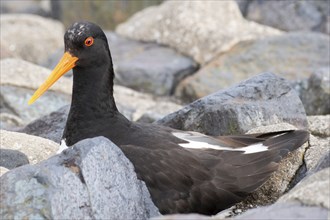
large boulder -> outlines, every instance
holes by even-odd
[[[174,48],[180,52],[193,58],[200,64],[205,64],[220,53],[229,50],[232,46],[241,41],[264,37],[267,36],[280,34],[281,32],[275,29],[245,20],[242,16],[237,5],[234,1],[172,1],[164,1],[160,6],[155,6],[147,8],[135,14],[127,21],[117,27],[116,32],[124,36],[144,41],[151,41],[167,45]]]
[[[51,53],[55,52],[59,48],[63,46],[64,27],[60,22],[35,15],[21,14],[2,14],[0,19],[1,31],[0,44],[1,51],[4,50],[6,57],[20,58],[35,63],[39,63]]]
[[[310,83],[312,87],[308,90],[322,91],[320,99],[324,100],[325,97],[329,97],[328,93],[329,84],[326,86],[326,69],[330,67],[329,50],[329,43],[330,39],[328,35],[317,33],[288,33],[288,34],[250,41],[238,43],[230,51],[219,56],[192,76],[185,78],[178,86],[175,92],[175,95],[186,101],[192,101],[229,86],[261,72],[269,71],[274,72],[287,79],[292,80],[300,80],[308,77],[321,67],[326,67],[322,76],[316,76],[314,81]],[[314,96],[315,93],[308,96]],[[322,84],[322,88],[318,87]]]
[[[289,123],[299,128],[307,129],[307,120],[304,108],[298,96],[286,80],[271,73],[264,73],[251,78],[236,85],[228,89],[219,91],[196,101],[186,106],[182,109],[167,116],[156,123],[183,130],[192,130],[211,135],[216,135],[239,134],[244,133],[253,128],[256,127],[284,122]]]
[[[282,30],[289,31],[317,31],[325,33],[330,34],[329,22],[330,14],[329,7],[329,3],[327,0],[307,1],[302,1],[288,0],[284,1],[254,0],[245,1],[247,5],[245,5],[245,17],[250,20],[252,20],[265,25],[274,27]]]
[[[28,165],[15,169],[4,174],[0,179],[1,214],[1,219],[30,219],[34,218],[49,219],[147,219],[153,216],[159,215],[158,210],[151,201],[150,195],[144,183],[137,179],[133,166],[118,147],[107,139],[102,137],[83,140],[64,152],[49,159],[33,166]]]

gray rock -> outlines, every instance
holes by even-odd
[[[307,220],[316,219],[324,220],[328,219],[328,210],[320,207],[308,207],[293,203],[280,203],[282,204],[277,204],[266,207],[261,207],[256,209],[250,210],[243,214],[234,218],[235,219],[247,219],[245,220],[258,219],[262,220],[266,219],[268,220],[289,219],[303,219]]]
[[[64,29],[63,25],[59,22],[51,19],[47,19],[36,15],[18,14],[2,14],[1,17],[1,38],[0,36],[1,52],[4,48],[8,57],[12,57],[19,58],[36,63],[40,62],[51,53],[63,45],[63,41]],[[21,40],[23,36],[25,40]]]
[[[327,19],[330,15],[329,7],[329,3],[327,0],[309,1],[297,1],[293,0],[279,1],[268,1],[270,0],[264,1],[253,0],[249,2],[246,8],[246,15],[247,19],[252,20],[265,25],[274,27],[282,30],[289,31],[299,31],[303,30],[308,31],[318,31],[329,34],[330,32],[326,29],[327,23]]]
[[[330,188],[329,190],[330,182],[330,168],[326,168],[305,178],[297,185],[290,191],[280,198],[277,203],[298,202],[303,205],[312,206],[316,206],[325,208],[330,210]]]
[[[84,140],[78,143],[72,148],[65,151],[60,155],[55,156],[34,166],[24,166],[8,172],[0,178],[1,186],[0,194],[1,198],[1,207],[0,215],[2,219],[11,219],[16,218],[21,219],[28,218],[57,219],[146,219],[153,216],[159,215],[157,208],[153,205],[146,187],[144,183],[137,179],[133,166],[116,145],[115,145],[107,139],[102,137]]]
[[[330,143],[330,137],[322,138],[316,137],[312,135],[310,135],[309,145],[310,145],[306,152],[304,156],[304,161],[306,166],[306,170],[307,172],[312,170],[316,168],[317,164],[320,160],[325,155],[330,153],[330,147],[329,149]]]
[[[230,49],[232,46],[241,41],[265,37],[265,36],[278,35],[281,31],[249,21],[245,20],[242,16],[237,5],[234,1],[175,1],[165,1],[159,6],[147,8],[137,13],[124,23],[117,26],[116,32],[127,37],[148,42],[155,42],[169,46],[184,54],[194,58],[194,60],[201,64],[207,63],[217,55]]]
[[[329,109],[328,104],[321,105],[322,102],[329,103],[329,73],[326,72],[330,65],[329,52],[329,36],[321,33],[290,33],[279,36],[271,37],[252,41],[242,42],[235,45],[229,52],[221,54],[201,69],[195,74],[184,79],[178,86],[175,92],[176,96],[186,101],[190,102],[222,89],[226,88],[232,85],[262,72],[266,72],[270,71],[276,73],[280,76],[290,80],[299,80],[307,78],[311,76],[313,72],[321,67],[326,67],[321,71],[323,79],[319,75],[310,82],[314,90],[311,95],[309,89],[305,95],[307,103],[303,99],[306,109],[311,102],[313,108]]]
[[[0,177],[4,174],[10,170],[6,168],[0,166]]]
[[[298,83],[298,89],[299,95],[305,107],[306,113],[309,115],[321,115],[330,114],[330,66],[326,66],[328,67],[320,68],[311,75],[307,81],[303,80]],[[329,58],[329,55],[326,57]]]
[[[27,164],[29,164],[29,161],[26,155],[20,151],[7,149],[0,148],[0,166],[9,169],[13,169],[20,166]]]
[[[69,105],[66,105],[55,111],[49,114],[39,118],[33,121],[24,127],[20,129],[16,131],[45,138],[53,141],[57,143],[60,143],[65,126],[70,107]]]
[[[326,168],[329,168],[330,166],[330,153],[328,150],[328,153],[327,153],[321,158],[313,171],[314,173]]]
[[[30,164],[35,164],[46,159],[55,154],[55,153],[59,148],[59,144],[54,143],[53,141],[49,140],[43,138],[30,135],[2,130],[0,130],[0,148],[4,149],[8,149],[22,152],[24,154],[28,157]]]
[[[6,85],[1,87],[2,96],[6,105],[10,107],[9,109],[14,111],[14,112],[23,122],[25,124],[42,116],[56,110],[62,106],[69,104],[71,100],[71,96],[66,94],[57,93],[53,91],[49,91],[39,98],[38,101],[33,104],[33,106],[29,106],[27,103],[31,96],[32,97],[34,90],[13,86],[8,86]]]
[[[309,125],[309,130],[313,135],[321,137],[330,137],[330,115],[318,115],[316,116],[309,116],[307,117]]]
[[[2,105],[3,97],[2,99],[0,94],[0,102],[1,100],[0,107],[0,129],[9,130],[10,130],[14,129],[23,125],[23,123],[22,119],[15,115],[10,113],[2,112],[5,111],[11,110]]]
[[[264,73],[251,78],[225,90],[221,90],[213,94],[198,100],[188,105],[182,109],[167,116],[156,123],[183,130],[192,130],[211,135],[222,135],[244,133],[255,127],[284,122],[291,124],[299,128],[307,129],[307,121],[303,106],[296,92],[292,90],[287,81],[271,73]]]

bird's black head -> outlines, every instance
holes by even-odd
[[[97,66],[103,64],[103,65],[107,62],[111,62],[110,56],[107,39],[104,33],[101,28],[97,25],[90,22],[84,21],[75,23],[70,27],[69,27],[64,36],[65,51],[78,58],[78,60],[75,65],[79,67]]]
[[[108,81],[106,87],[112,92],[113,79],[114,75],[112,65],[112,61],[106,36],[99,26],[90,22],[84,21],[75,23],[70,27],[69,27],[64,36],[65,52],[63,56],[51,74],[46,80],[38,89],[28,102],[31,104],[38,98],[64,74],[68,71],[73,68],[74,76],[76,71],[78,73],[76,79],[80,81],[88,82],[95,81]]]

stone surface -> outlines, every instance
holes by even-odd
[[[273,203],[289,189],[291,182],[295,176],[297,171],[303,163],[303,157],[305,152],[308,147],[308,142],[295,151],[288,154],[280,163],[277,171],[273,173],[269,179],[258,189],[250,195],[243,201],[235,205],[235,210],[232,212],[237,213],[237,210],[246,210],[255,207],[269,205]],[[283,124],[271,125],[252,129],[248,132],[249,134],[256,133],[263,133],[276,131],[287,130],[295,130],[296,128],[290,124],[282,123]]]
[[[296,84],[296,89],[299,93],[299,95],[305,107],[306,113],[309,115],[319,115],[330,114],[330,66],[325,67],[317,69],[309,78],[308,80],[302,80]],[[329,53],[327,57],[330,61]]]
[[[40,62],[51,53],[63,45],[64,26],[60,22],[35,15],[19,14],[1,14],[1,35],[0,39],[1,51],[4,49],[8,52],[7,56],[18,58],[36,63]],[[24,41],[22,38],[24,35]]]
[[[330,167],[330,152],[329,152],[326,154],[321,158],[313,171],[313,172],[317,172],[323,169],[328,168]]]
[[[158,210],[153,204],[145,184],[137,179],[133,166],[115,144],[100,136],[99,138],[87,139],[77,143],[74,147],[67,150],[60,155],[55,156],[34,166],[24,166],[8,172],[2,176],[0,180],[1,184],[0,197],[1,195],[1,205],[0,216],[4,219],[44,218],[53,219],[146,219],[152,216],[159,215]]]
[[[318,115],[316,116],[309,116],[307,117],[309,125],[309,130],[313,135],[323,137],[330,137],[330,115]]]
[[[30,164],[35,164],[46,159],[55,154],[59,147],[59,145],[49,140],[42,138],[30,135],[15,132],[11,132],[3,130],[0,130],[0,138],[1,148],[6,149],[16,150],[22,152],[28,157]]]
[[[282,30],[289,31],[319,31],[325,33],[330,34],[328,24],[329,26],[328,19],[330,16],[329,2],[327,0],[309,1],[296,1],[292,0],[280,1],[268,1],[270,0],[264,1],[253,0],[251,1],[245,1],[249,3],[246,6],[246,18],[268,26],[271,26]]]
[[[9,113],[3,112],[1,111],[6,110],[7,110],[4,106],[3,107],[1,102],[0,104],[0,129],[8,130],[9,129],[13,129],[15,128],[23,125],[23,123],[22,119],[15,115]],[[3,100],[0,94],[0,100],[3,101]]]
[[[329,103],[326,98],[329,100],[329,73],[326,79],[327,67],[329,70],[330,60],[329,54],[330,46],[330,39],[328,35],[317,33],[290,33],[279,36],[275,36],[257,40],[238,43],[230,51],[219,56],[192,76],[185,78],[178,86],[174,94],[185,101],[192,101],[232,85],[247,78],[266,71],[270,71],[275,73],[284,78],[291,80],[303,79],[308,77],[314,72],[321,67],[325,67],[324,70],[320,70],[315,80],[311,82],[315,91],[311,96],[315,96],[319,92],[320,96],[313,99],[319,99]],[[320,74],[324,77],[320,81]],[[318,100],[311,100],[314,102]]]
[[[160,6],[147,8],[135,14],[127,21],[117,27],[116,32],[124,36],[144,41],[151,41],[167,45],[193,58],[199,63],[204,64],[208,62],[218,54],[228,50],[234,45],[240,41],[264,37],[267,36],[281,34],[278,30],[245,20],[242,16],[237,5],[234,1],[165,1]]]
[[[310,141],[309,139],[310,145],[306,152],[304,156],[304,161],[308,172],[316,168],[317,164],[323,156],[330,153],[330,137],[320,138],[310,135]]]
[[[325,208],[330,210],[330,187],[329,189],[330,183],[330,168],[326,168],[305,178],[297,185],[290,191],[283,196],[278,200],[278,203],[293,202],[298,202],[303,205],[312,206],[316,206]]]
[[[55,142],[56,143],[60,143],[67,118],[69,111],[70,107],[69,105],[65,105],[59,109],[49,114],[39,118],[33,121],[24,127],[20,129],[17,130],[17,132],[25,133],[31,135],[37,136],[51,140]]]
[[[234,218],[235,219],[249,220],[254,219],[258,219],[262,220],[267,219],[267,220],[290,219],[300,219],[309,220],[313,219],[326,220],[328,219],[328,210],[320,207],[308,207],[293,203],[280,203],[282,204],[277,204],[266,207],[261,207],[256,209],[250,210],[243,214]]]
[[[297,94],[291,88],[286,80],[271,73],[264,73],[251,78],[236,85],[228,89],[219,91],[213,94],[198,100],[186,106],[182,109],[167,116],[156,123],[182,130],[192,130],[211,135],[219,135],[238,134],[245,133],[252,128],[272,124],[277,124],[283,122],[289,123],[303,129],[307,129],[307,121],[303,106]]]
[[[115,81],[119,84],[139,91],[151,93],[157,95],[169,95],[173,94],[175,88],[180,81],[185,77],[195,72],[198,66],[193,60],[182,55],[170,48],[164,46],[160,46],[154,43],[145,43],[127,39],[120,36],[112,32],[106,32],[109,43],[110,51],[111,51],[116,75]]]
[[[0,150],[0,166],[9,169],[13,169],[15,168],[29,163],[29,161],[26,155],[23,153],[19,151],[15,150],[5,149],[1,147]]]

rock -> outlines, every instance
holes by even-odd
[[[328,216],[328,212],[326,209],[319,207],[308,207],[294,203],[280,203],[282,204],[277,204],[266,207],[261,207],[256,209],[250,210],[243,214],[234,218],[235,219],[247,219],[245,220],[258,219],[262,220],[266,219],[270,220],[287,219],[302,219],[306,220],[315,219],[326,220]]]
[[[51,15],[50,8],[47,2],[43,1],[25,0],[18,4],[14,1],[2,1],[1,6],[1,13],[11,13],[30,14],[34,14],[42,16],[49,16]]]
[[[3,109],[0,103],[1,108],[0,109],[0,129],[8,130],[13,129],[15,128],[23,125],[23,123],[22,119],[21,119],[15,115],[9,113],[1,112]],[[0,96],[1,100],[2,102],[3,100]]]
[[[19,151],[27,156],[30,164],[35,164],[46,159],[55,154],[59,147],[59,145],[49,140],[42,138],[30,135],[15,132],[11,132],[3,130],[0,130],[0,138],[1,148]]]
[[[56,143],[60,143],[67,118],[70,109],[70,105],[66,105],[55,111],[53,112],[48,115],[46,115],[33,121],[24,127],[20,129],[16,130],[19,132],[24,133],[31,135],[37,136],[51,140],[55,142]]]
[[[321,158],[313,171],[315,173],[323,169],[328,168],[330,167],[330,152],[329,152],[326,154]]]
[[[221,90],[213,94],[198,100],[186,106],[182,109],[167,116],[156,123],[182,130],[191,130],[196,131],[210,135],[222,135],[239,134],[244,133],[251,129],[256,127],[285,122],[302,129],[307,129],[307,121],[303,106],[295,91],[291,88],[286,80],[271,73],[264,73],[251,78],[225,90]]]
[[[45,218],[50,219],[146,219],[153,216],[159,215],[157,208],[153,205],[148,191],[144,183],[137,179],[133,166],[116,145],[115,145],[107,139],[102,137],[83,140],[61,154],[33,166],[24,166],[8,172],[1,177],[0,182],[1,188],[0,192],[1,202],[1,219]]]
[[[39,63],[47,56],[51,53],[55,52],[59,47],[63,46],[63,41],[64,29],[63,25],[59,22],[51,19],[47,19],[36,15],[18,14],[1,14],[1,25],[2,31],[0,39],[1,48],[5,47],[5,50],[10,52],[9,57],[20,58],[35,63]],[[24,40],[22,40],[22,36],[24,36]]]
[[[1,167],[0,168],[0,177],[4,174],[9,171],[7,168]]]
[[[29,163],[29,161],[26,155],[20,151],[7,149],[0,148],[0,166],[9,169],[13,169],[15,168]]]
[[[116,75],[115,81],[120,85],[132,88],[139,91],[151,93],[157,95],[169,95],[173,94],[176,85],[185,77],[195,72],[198,66],[194,61],[180,54],[174,50],[164,46],[160,46],[154,43],[145,43],[127,39],[119,36],[112,32],[106,32],[107,35],[113,59],[114,68]]]
[[[329,34],[330,32],[326,28],[328,20],[327,19],[330,15],[329,7],[329,3],[325,0],[313,1],[296,1],[292,0],[288,1],[261,1],[251,0],[253,1],[248,1],[248,5],[246,11],[246,18],[250,20],[255,21],[262,24],[273,27],[283,30],[288,31],[318,31],[323,32]]]
[[[330,115],[318,115],[316,116],[309,116],[307,117],[309,126],[309,130],[313,135],[323,137],[330,137]]]
[[[70,103],[71,98],[72,80],[65,78],[61,78],[58,83],[51,87],[49,91],[42,96],[31,106],[27,105],[28,101],[35,91],[43,82],[47,78],[50,73],[50,70],[41,67],[28,62],[16,59],[6,59],[0,61],[1,73],[1,96],[3,108],[9,110],[3,110],[15,115],[21,119],[23,124],[25,124],[42,116],[56,110],[62,106]]]
[[[309,77],[315,70],[321,67],[325,67],[329,68],[330,62],[328,49],[330,39],[327,35],[316,33],[291,33],[283,35],[256,40],[238,43],[230,51],[219,56],[192,76],[185,78],[178,86],[175,92],[175,95],[187,102],[200,98],[207,95],[262,72],[269,71],[276,73],[280,76],[290,80],[295,80]],[[325,74],[321,80],[313,82],[315,91],[311,96],[320,93],[320,100],[329,103],[326,98],[329,100],[329,92],[326,92],[329,87],[329,76],[326,81]],[[326,104],[322,109],[329,109]],[[313,102],[318,101],[314,97]],[[323,81],[322,90],[320,87]],[[320,101],[315,104],[319,105]]]
[[[316,206],[326,208],[329,212],[330,206],[330,201],[329,199],[330,195],[330,191],[329,187],[330,183],[330,168],[326,168],[305,178],[295,187],[290,191],[283,196],[278,200],[278,203],[297,202],[303,205],[310,206]]]
[[[237,5],[234,1],[165,1],[159,6],[155,6],[147,8],[137,13],[124,23],[117,26],[116,32],[124,36],[138,40],[155,42],[169,46],[188,56],[192,57],[197,62],[201,64],[207,63],[217,55],[230,49],[232,46],[241,41],[265,37],[266,36],[277,35],[282,33],[278,30],[245,20],[242,16]]]
[[[308,142],[301,147],[295,151],[288,154],[288,156],[282,159],[276,172],[274,172],[271,176],[263,185],[250,195],[243,201],[235,205],[235,208],[233,212],[237,214],[237,210],[246,210],[255,207],[269,205],[273,203],[288,190],[291,186],[290,184],[294,178],[298,170],[303,163],[303,157],[305,152],[308,147]],[[252,129],[248,132],[249,134],[256,133],[263,133],[276,131],[289,130],[295,130],[296,128],[290,124],[282,123],[283,124],[271,125]]]
[[[330,146],[330,137],[323,138],[319,138],[312,135],[310,135],[310,141],[309,139],[310,145],[308,149],[307,149],[305,154],[304,157],[304,161],[306,166],[307,172],[312,170],[315,169],[318,163],[323,156],[330,153],[329,144]]]
[[[217,220],[221,220],[217,218],[213,218],[209,216],[198,214],[173,214],[171,215],[167,215],[159,216],[149,219],[152,220],[212,220],[210,219]]]
[[[309,115],[321,115],[330,114],[330,67],[328,66],[323,68],[319,68],[310,76],[308,80],[302,80],[296,84],[296,89],[299,93],[299,95],[305,107],[306,113]],[[329,58],[329,54],[328,56],[327,58]]]

